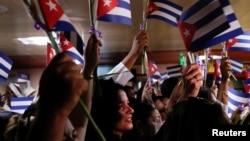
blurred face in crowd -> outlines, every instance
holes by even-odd
[[[151,114],[151,115],[148,119],[147,123],[148,123],[149,128],[147,128],[148,130],[149,131],[145,133],[151,135],[152,135],[152,136],[156,134],[160,128],[163,122],[162,121],[161,116],[158,110],[156,109],[154,109]]]
[[[164,103],[159,99],[157,100],[156,100],[154,104],[156,108],[156,110],[157,108],[159,112],[158,113],[160,112],[161,119],[165,121],[167,117]]]
[[[115,123],[114,127],[114,131],[115,133],[119,133],[121,134],[127,131],[132,129],[133,127],[132,119],[132,115],[134,112],[134,110],[130,107],[128,98],[124,90],[118,90],[117,100],[118,108],[118,113],[117,113],[119,118],[117,122]]]

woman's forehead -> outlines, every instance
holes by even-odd
[[[117,99],[118,101],[122,102],[123,101],[127,101],[128,99],[126,92],[123,90],[118,90]]]

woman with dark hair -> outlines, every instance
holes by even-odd
[[[120,141],[122,137],[125,132],[131,130],[133,127],[132,118],[132,114],[135,112],[129,104],[129,102],[124,86],[121,85],[116,83],[111,79],[107,79],[109,80],[100,80],[99,83],[100,83],[101,95],[100,97],[96,97],[93,99],[92,108],[92,114],[94,119],[104,135],[107,141]],[[90,137],[89,135],[89,140],[97,140],[92,134]]]
[[[133,121],[134,126],[132,130],[125,133],[124,140],[127,141],[151,141],[162,125],[163,122],[162,122],[160,114],[158,110],[151,104],[143,102],[140,102],[136,104],[134,108]]]
[[[199,141],[206,141],[210,139],[209,136],[211,136],[211,130],[219,125],[227,125],[231,124],[229,119],[226,116],[220,104],[216,103],[212,103],[209,101],[205,99],[197,97],[189,97],[185,100],[176,104],[171,111],[168,116],[168,119],[164,125],[163,130],[164,135],[161,140],[155,139],[158,141],[182,141],[186,140]]]
[[[183,81],[184,91],[181,96],[181,100],[173,105],[166,121],[158,133],[154,138],[154,141],[184,141],[188,140],[197,141],[206,141],[210,140],[209,135],[211,136],[211,129],[216,127],[219,125],[227,125],[232,124],[223,109],[221,104],[211,99],[211,90],[202,88],[202,76],[200,68],[197,64],[192,64],[188,66],[184,73]]]

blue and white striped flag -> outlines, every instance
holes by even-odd
[[[231,58],[230,59],[232,69],[232,73],[242,73],[243,69],[243,62],[237,59]]]
[[[21,72],[17,72],[17,82],[25,82],[30,81],[30,75],[26,73]]]
[[[164,80],[169,78],[168,73],[167,72],[163,72],[162,74],[161,72],[161,79]]]
[[[117,23],[129,25],[132,25],[131,13],[131,9],[130,0],[110,0],[102,1],[104,0],[100,0],[98,1],[97,10],[97,20],[102,21]]]
[[[170,1],[164,0],[150,0],[148,5],[147,18],[148,19],[158,19],[168,23],[176,27],[178,27],[178,21],[182,13],[182,7]]]
[[[250,51],[250,32],[244,32],[244,33],[240,35],[235,37],[235,41],[237,41],[227,50],[230,51]]]
[[[180,65],[172,65],[174,66],[170,66],[166,67],[169,78],[175,77],[179,77],[182,76],[182,66]]]
[[[223,42],[230,39],[234,37],[242,34],[243,32],[243,31],[239,22],[237,18],[231,5],[228,0],[222,0],[221,3],[223,7],[223,10],[228,19],[228,20],[230,27],[226,30],[215,37],[210,41],[206,44],[206,47],[210,47],[222,42]]]
[[[193,52],[207,48],[207,46],[205,46],[210,40],[218,35],[230,27],[228,21],[227,17],[224,13],[222,5],[220,1],[222,0],[207,0],[205,1],[198,1],[181,15],[179,25],[179,29],[185,45],[187,51],[193,51]]]
[[[13,64],[13,62],[9,57],[4,54],[5,53],[0,52],[0,81],[5,83],[7,80]]]
[[[164,81],[165,80],[169,78],[169,77],[167,72],[163,72],[162,74],[161,72],[161,77],[160,86]]]
[[[233,88],[229,86],[228,87],[228,113],[231,113],[237,109],[239,105],[241,105],[248,102],[249,97],[250,99],[250,94],[248,93],[243,92],[238,90],[236,90]]]
[[[16,112],[21,114],[25,113],[24,112],[32,102],[34,98],[35,97],[12,97],[11,100],[11,108],[10,106],[11,111]]]

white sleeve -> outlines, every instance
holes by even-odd
[[[125,86],[132,77],[133,79],[133,75],[127,67],[121,62],[120,63],[113,68],[113,69],[108,72],[108,74],[114,74],[110,76],[107,77],[109,78],[111,77],[115,83],[121,84],[121,85]]]

